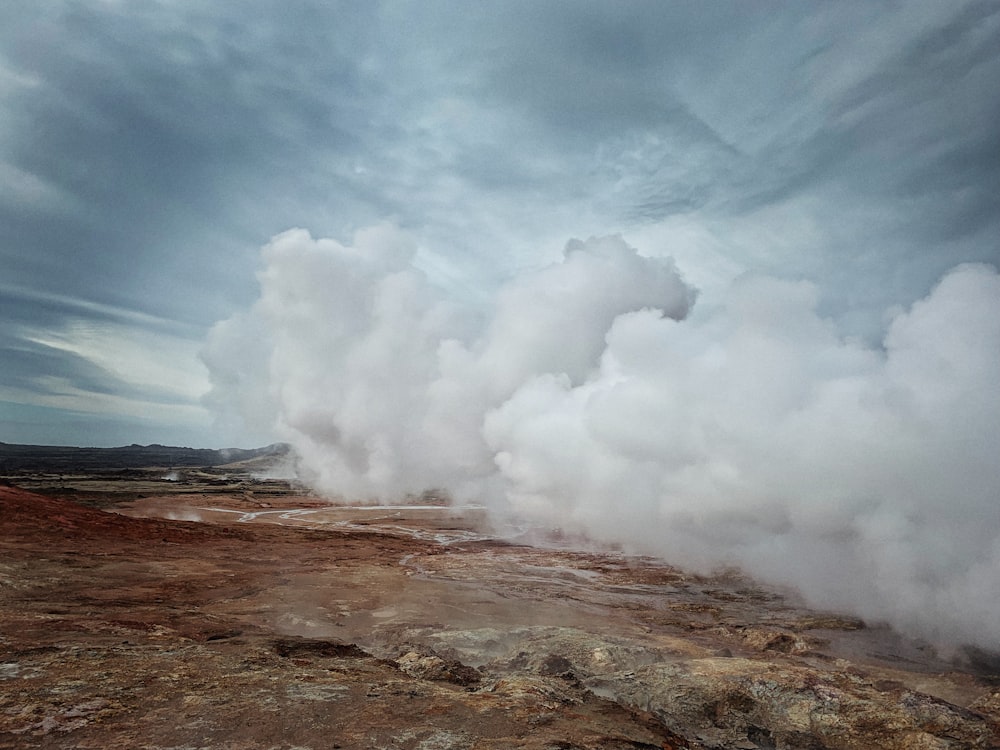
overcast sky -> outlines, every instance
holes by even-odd
[[[0,441],[100,445],[154,442],[211,446],[241,440],[219,430],[201,400],[210,383],[199,354],[211,325],[250,305],[258,294],[259,248],[292,226],[347,243],[356,230],[390,221],[417,242],[416,264],[431,282],[474,308],[515,272],[556,262],[569,239],[618,234],[645,256],[673,256],[684,279],[701,291],[696,309],[711,310],[731,280],[747,271],[815,282],[821,310],[845,334],[880,342],[886,311],[923,298],[947,270],[967,260],[1000,264],[1000,2],[557,2],[384,2],[7,0],[0,5]]]

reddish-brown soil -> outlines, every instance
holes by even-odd
[[[733,574],[700,579],[651,560],[510,545],[476,533],[481,520],[473,509],[457,514],[441,508],[330,509],[313,497],[189,492],[105,502],[115,513],[57,497],[0,485],[0,748],[399,748],[591,748],[996,747],[1000,696],[990,678],[939,660],[925,649],[847,618],[813,612]]]
[[[320,603],[293,600],[321,587],[323,603],[347,602],[346,615],[378,610],[381,604],[401,597],[410,580],[398,562],[407,555],[437,555],[435,543],[377,533],[322,531],[266,525],[216,525],[126,517],[0,486],[0,634],[0,747],[120,748],[155,747],[283,748],[300,747],[455,747],[475,736],[479,747],[552,747],[551,736],[577,747],[671,747],[670,734],[647,717],[593,696],[574,704],[498,687],[479,691],[479,677],[421,679],[336,637],[303,638],[294,631],[311,629],[308,618]]]

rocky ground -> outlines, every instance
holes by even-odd
[[[810,611],[786,593],[768,590],[734,573],[697,577],[649,559],[510,543],[489,533],[477,508],[448,509],[431,497],[390,508],[330,507],[284,481],[252,480],[252,465],[219,468],[149,469],[9,473],[0,489],[0,748],[297,748],[389,748],[403,750],[486,748],[927,748],[1000,748],[1000,684],[991,655],[968,654],[960,661],[939,660],[930,649],[851,618]]]

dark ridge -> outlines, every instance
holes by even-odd
[[[105,448],[8,444],[0,442],[0,472],[31,470],[40,471],[62,471],[158,467],[203,467],[224,465],[267,456],[279,456],[287,454],[290,449],[287,444],[279,443],[256,449],[201,449],[185,447],[175,447],[153,444],[144,446],[135,444],[121,447]]]
[[[330,640],[294,637],[286,637],[273,640],[272,644],[275,651],[280,657],[300,657],[304,656],[342,658],[370,658],[370,654],[354,644]]]

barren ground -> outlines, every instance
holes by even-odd
[[[478,508],[450,509],[426,500],[392,508],[333,507],[283,482],[251,480],[247,467],[46,473],[20,470],[0,486],[0,748],[390,748],[402,750],[478,748],[999,748],[1000,692],[992,655],[971,653],[956,662],[939,659],[931,649],[848,617],[810,611],[786,593],[770,590],[733,573],[699,578],[650,559],[515,544],[492,537]]]

